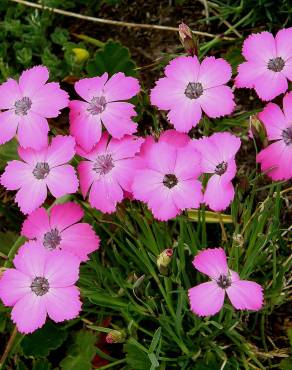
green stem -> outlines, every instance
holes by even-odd
[[[21,245],[25,243],[26,238],[22,236],[20,236],[15,242],[11,248],[9,252],[7,257],[8,257],[5,263],[4,262],[4,267],[8,268],[12,266],[12,261],[18,250]]]
[[[121,364],[126,362],[126,359],[123,359],[116,361],[107,365],[100,367],[98,368],[101,370],[105,370]]]

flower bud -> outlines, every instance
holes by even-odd
[[[80,64],[86,61],[89,57],[89,53],[86,49],[80,48],[73,48],[72,50],[74,54],[75,60],[75,62]]]
[[[249,121],[249,128],[250,126],[249,133],[249,137],[255,140],[257,144],[259,143],[263,143],[265,147],[268,144],[267,139],[267,135],[265,127],[257,117],[256,115],[251,115]]]
[[[0,267],[0,280],[1,278],[4,273],[6,269],[5,267]]]
[[[193,34],[191,30],[185,23],[181,23],[179,26],[179,37],[181,42],[187,53],[191,55],[191,56],[198,55],[198,44],[197,40]]]
[[[125,333],[123,331],[113,330],[107,334],[105,339],[107,343],[111,344],[116,343],[123,343],[125,340]]]
[[[168,265],[170,264],[173,254],[173,249],[169,248],[167,249],[166,249],[161,253],[159,255],[157,259],[157,265],[160,273],[164,275],[167,275],[168,269]]]

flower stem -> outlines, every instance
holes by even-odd
[[[2,369],[5,362],[11,349],[13,345],[17,334],[17,330],[16,325],[13,330],[6,346],[0,361],[0,370]]]

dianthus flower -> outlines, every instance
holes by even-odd
[[[226,209],[234,198],[234,188],[231,180],[235,177],[236,169],[235,156],[240,147],[241,143],[240,139],[233,135],[227,132],[222,133],[216,133],[208,137],[204,137],[193,141],[194,147],[201,153],[202,159],[201,164],[202,172],[212,174],[211,178],[208,181],[204,194],[204,201],[213,211],[220,211]]]
[[[204,111],[206,115],[213,118],[229,114],[231,113],[235,105],[234,98],[231,88],[225,85],[231,79],[231,67],[224,59],[211,57],[206,57],[200,64],[196,56],[182,56],[172,60],[165,69],[165,73],[166,77],[159,79],[151,92],[151,103],[162,110],[169,110],[168,117],[169,121],[173,124],[176,130],[182,132],[187,132],[199,122]]]
[[[151,210],[155,218],[164,221],[172,218],[181,213],[181,211],[187,208],[198,208],[202,200],[202,187],[198,179],[202,172],[200,164],[201,157],[191,144],[186,142],[184,137],[174,134],[169,134],[163,135],[159,142],[155,143],[149,139],[142,150],[143,167],[137,170],[133,181],[132,190],[135,199],[145,202]]]
[[[53,250],[60,249],[74,254],[82,261],[88,260],[88,254],[98,249],[100,240],[90,225],[86,223],[77,222],[85,215],[82,209],[78,204],[71,202],[67,203],[54,205],[49,212],[44,208],[39,208],[30,214],[24,222],[23,225],[21,234],[28,238],[37,240],[41,246],[48,250]]]
[[[24,214],[29,214],[45,202],[47,195],[47,187],[55,198],[74,193],[78,190],[78,180],[74,168],[70,165],[65,163],[72,159],[75,153],[75,143],[74,138],[67,136],[55,136],[50,145],[40,150],[26,149],[19,147],[18,153],[22,161],[17,160],[9,161],[1,178],[0,182],[8,190],[18,190],[16,194],[15,200]]]
[[[16,325],[19,332],[27,334],[31,333],[45,324],[47,314],[54,322],[60,322],[77,317],[81,309],[81,303],[78,289],[74,284],[78,280],[79,272],[79,259],[73,255],[60,250],[48,251],[40,247],[35,241],[31,241],[24,244],[19,250],[13,261],[15,268],[10,268],[5,271],[0,279],[0,297],[5,306],[9,306],[13,307],[11,314],[12,320]]]
[[[86,161],[81,161],[78,166],[78,170],[80,181],[81,192],[85,198],[89,191],[89,202],[92,206],[105,213],[110,213],[116,210],[117,203],[122,201],[125,196],[125,192],[130,192],[132,180],[136,167],[135,154],[139,152],[143,139],[132,136],[126,136],[119,140],[112,138],[110,141],[108,134],[104,132],[98,144],[93,148],[91,152],[87,153],[80,148],[76,148],[79,155],[87,159]]]
[[[49,126],[46,118],[52,118],[58,116],[62,108],[67,107],[69,102],[68,95],[65,91],[61,90],[59,84],[54,82],[46,83],[49,77],[49,72],[47,68],[43,66],[37,66],[23,72],[20,77],[18,83],[13,79],[9,79],[0,86],[0,111],[5,110],[0,113],[0,145],[10,140],[16,135],[21,146],[25,148],[29,147],[38,150],[46,146],[48,142],[47,135],[49,131]]]
[[[254,88],[259,97],[263,100],[268,101],[285,92],[288,88],[288,84],[287,80],[292,80],[292,27],[278,31],[274,39],[272,34],[267,31],[251,35],[244,41],[242,53],[247,61],[239,65],[238,70],[238,74],[235,80],[236,87],[242,88]]]
[[[261,163],[261,167],[262,171],[266,171],[268,176],[269,176],[274,180],[288,180],[292,178],[292,92],[285,94],[283,101],[283,113],[279,106],[273,103],[269,103],[259,115],[259,119],[263,122],[267,132],[268,139],[273,142],[266,148],[261,151],[257,156],[257,162]]]
[[[78,145],[86,151],[90,151],[93,147],[100,140],[102,132],[102,123],[111,136],[120,140],[124,135],[136,132],[137,125],[132,119],[136,114],[134,109],[134,105],[124,101],[129,99],[138,93],[140,88],[138,80],[132,77],[125,76],[124,73],[118,72],[108,79],[108,74],[106,73],[99,77],[87,78],[80,80],[75,83],[75,90],[85,101],[74,100],[70,102],[70,132],[75,138]]]
[[[212,281],[206,282],[189,289],[188,293],[192,312],[200,316],[205,316],[214,315],[222,309],[226,293],[232,304],[236,309],[243,310],[260,310],[263,304],[263,296],[262,287],[258,284],[252,281],[245,280],[241,280],[237,272],[232,271],[228,268],[225,251],[221,248],[202,250],[193,260],[193,265],[197,270],[211,278]]]

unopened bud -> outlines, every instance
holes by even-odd
[[[123,343],[125,340],[125,333],[123,331],[113,330],[107,334],[105,339],[107,343],[111,344],[116,343]]]
[[[75,60],[75,62],[80,63],[80,64],[86,61],[89,57],[89,53],[86,49],[80,48],[73,48],[72,50],[74,54]]]
[[[173,249],[169,248],[167,249],[166,249],[161,253],[159,255],[157,259],[157,265],[160,273],[164,275],[167,275],[168,270],[168,266],[170,263],[172,259],[173,253]]]
[[[265,127],[257,117],[256,115],[251,115],[249,121],[249,136],[255,140],[257,144],[259,143],[264,144],[265,147],[268,144],[267,139],[267,133]]]
[[[191,55],[191,56],[198,55],[198,44],[197,40],[193,34],[191,30],[185,23],[181,23],[179,26],[179,37],[181,42],[187,53]]]
[[[233,239],[236,245],[236,246],[241,247],[245,246],[244,245],[244,239],[242,235],[243,234],[235,233],[233,235]]]

